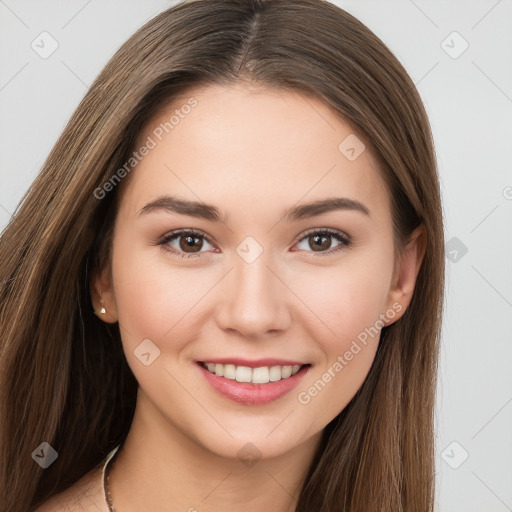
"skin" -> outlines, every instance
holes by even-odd
[[[363,383],[374,358],[379,336],[375,337],[306,404],[298,402],[298,394],[309,389],[350,347],[359,334],[385,315],[384,326],[398,320],[409,304],[425,247],[424,228],[418,228],[404,250],[400,265],[394,253],[390,198],[368,141],[357,135],[367,148],[355,161],[349,161],[337,146],[354,130],[332,113],[322,101],[303,94],[239,85],[227,87],[211,86],[188,91],[152,120],[141,134],[137,148],[191,96],[199,103],[157,144],[122,184],[120,207],[116,216],[111,263],[94,277],[91,287],[93,304],[100,309],[100,297],[108,313],[101,317],[107,322],[119,322],[125,355],[139,384],[136,411],[129,435],[111,473],[111,494],[117,511],[126,512],[145,510],[207,511],[240,510],[248,511],[293,511],[324,427],[345,407]],[[229,356],[250,359],[273,357],[309,362],[311,367],[296,389],[267,406],[238,404],[220,395],[201,378],[195,361]],[[160,210],[140,215],[142,207],[164,194],[215,205],[227,217],[223,223]],[[366,206],[370,215],[354,210],[338,210],[291,222],[282,218],[285,208],[333,197],[353,198]],[[210,241],[200,237],[201,250],[184,259],[157,245],[164,235],[181,228],[203,231]],[[316,253],[306,230],[330,228],[350,236],[351,244],[334,253],[341,243],[332,236],[325,241],[326,248]],[[147,367],[133,353],[143,339],[151,339],[161,354]],[[250,235],[264,250],[256,260],[248,264],[235,250]],[[236,454],[249,442],[258,449],[262,457],[250,468]],[[183,253],[179,237],[166,244]],[[385,312],[395,311],[391,320]]]

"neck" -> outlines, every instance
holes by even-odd
[[[143,510],[155,512],[218,512],[228,510],[287,512],[295,511],[301,489],[319,443],[321,433],[314,436],[287,453],[270,458],[251,459],[251,450],[256,450],[252,444],[245,445],[250,457],[223,457],[207,449],[160,415],[140,389],[136,409],[130,431],[111,468],[109,480],[110,494],[116,512],[133,512]]]

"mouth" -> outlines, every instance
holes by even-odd
[[[300,381],[309,370],[312,364],[293,361],[265,360],[254,361],[230,360],[217,360],[213,361],[197,361],[197,365],[207,382],[218,392],[225,397],[246,405],[261,405],[269,403],[283,396],[297,386]]]
[[[310,366],[301,364],[285,365],[259,366],[255,367],[231,364],[223,364],[211,362],[205,362],[201,361],[198,363],[211,373],[219,377],[236,381],[240,383],[248,383],[256,385],[269,383],[287,379],[296,374],[305,366]]]

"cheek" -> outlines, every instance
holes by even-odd
[[[201,306],[201,299],[215,284],[219,278],[210,271],[203,272],[199,269],[174,268],[165,264],[165,254],[156,248],[138,250],[123,240],[119,240],[113,251],[113,277],[119,323],[126,349],[134,349],[143,339],[150,339],[162,350],[168,351],[171,345],[173,351],[180,351],[194,335],[194,319]]]
[[[297,276],[295,289],[297,293],[314,316],[319,327],[314,338],[321,342],[325,352],[329,352],[343,350],[347,343],[358,336],[362,331],[374,325],[384,311],[391,277],[392,261],[387,261],[381,257],[379,264],[374,264],[374,258],[362,256],[347,259],[340,262],[340,266],[308,272],[304,272]]]
[[[301,279],[300,295],[308,297],[308,306],[321,321],[316,320],[310,323],[311,335],[324,355],[301,385],[297,397],[298,402],[306,407],[305,411],[321,411],[317,420],[319,424],[327,422],[341,412],[354,396],[363,383],[373,362],[380,338],[381,316],[384,311],[392,270],[392,249],[389,260],[381,254],[378,265],[374,256],[369,255],[352,259],[348,258],[336,269],[331,269],[319,278],[319,274]]]

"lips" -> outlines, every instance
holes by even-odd
[[[199,361],[197,365],[207,382],[218,392],[223,396],[242,404],[251,405],[261,405],[269,403],[280,398],[296,387],[305,374],[309,371],[311,364],[297,361],[274,359],[263,359],[252,361],[237,359],[211,359]]]

